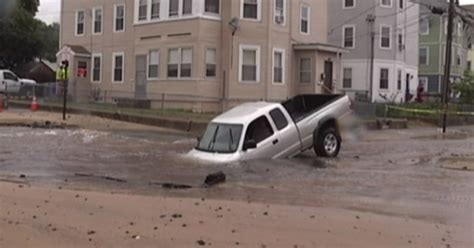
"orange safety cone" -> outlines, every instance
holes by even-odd
[[[39,103],[38,102],[36,97],[33,97],[33,98],[31,106],[31,111],[38,111],[40,107]]]

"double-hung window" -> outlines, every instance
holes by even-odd
[[[285,50],[281,49],[274,49],[273,62],[273,83],[278,84],[284,84],[285,76]]]
[[[260,47],[256,46],[246,45],[240,45],[240,50],[239,59],[240,63],[239,82],[260,82]]]
[[[352,26],[344,26],[343,29],[343,47],[346,48],[355,48],[355,36],[354,38],[355,32],[355,26],[351,25]]]
[[[345,9],[350,8],[354,8],[355,6],[355,0],[343,0],[343,8]]]
[[[206,77],[216,77],[216,49],[209,48],[207,49],[206,50]]]
[[[169,50],[168,59],[168,78],[190,78],[192,74],[193,48],[175,48]]]
[[[300,32],[304,34],[309,34],[310,32],[310,24],[311,8],[307,5],[303,4],[301,5],[300,14]]]
[[[102,59],[102,55],[100,54],[93,54],[92,57],[92,82],[100,82],[101,80],[101,75]]]
[[[243,19],[260,20],[260,14],[261,4],[261,0],[241,0],[241,18]]]
[[[81,10],[76,12],[76,31],[75,29],[76,36],[79,36],[84,35],[85,31],[85,11],[83,10]]]
[[[274,0],[274,22],[279,25],[285,25],[286,13],[286,0]]]
[[[388,89],[389,81],[389,69],[387,68],[381,68],[380,71],[380,83],[379,88],[382,89]]]
[[[380,29],[381,30],[380,35],[380,47],[384,49],[390,49],[391,47],[391,27],[389,26],[382,25]]]
[[[124,56],[125,56],[123,52],[119,52],[121,53],[114,53],[113,56],[113,82],[118,83],[123,83],[124,81]]]
[[[349,89],[352,88],[352,68],[344,68],[343,71],[343,88]]]
[[[153,50],[149,52],[148,57],[148,78],[151,79],[155,79],[159,78],[159,64],[160,58],[159,51],[157,50]]]
[[[103,9],[100,7],[93,9],[93,34],[100,34],[102,33],[103,17]]]
[[[205,13],[207,13],[219,15],[220,11],[220,0],[205,0]]]
[[[422,65],[428,65],[429,63],[429,48],[427,47],[420,47],[419,50],[419,64]]]
[[[143,21],[147,20],[148,14],[148,0],[139,0],[138,13],[138,21]]]
[[[152,0],[151,3],[151,19],[153,20],[160,19],[161,1],[162,0]]]
[[[182,0],[182,5],[183,3],[182,10],[182,15],[188,15],[192,14],[192,6],[193,0]]]
[[[312,68],[312,62],[311,58],[301,58],[300,61],[299,71],[300,79],[300,83],[311,83],[312,73],[311,66]]]
[[[117,4],[116,6],[115,4],[114,14],[115,18],[114,19],[114,31],[117,32],[121,32],[125,30],[125,5],[123,4]]]
[[[175,17],[179,16],[179,4],[180,0],[170,0],[169,3],[169,17]]]

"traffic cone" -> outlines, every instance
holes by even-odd
[[[33,97],[33,98],[31,106],[31,111],[38,111],[40,107],[39,103],[38,102],[36,97]]]

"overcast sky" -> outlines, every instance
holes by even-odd
[[[39,11],[37,15],[38,18],[49,24],[53,22],[58,22],[59,20],[60,6],[60,0],[40,0],[40,4]],[[474,0],[461,0],[461,4],[474,4]],[[333,1],[335,0],[331,0],[329,1]]]

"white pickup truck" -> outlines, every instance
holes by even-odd
[[[341,147],[340,123],[342,119],[352,115],[351,102],[348,96],[342,95],[300,95],[280,104],[276,103],[261,102],[247,103],[238,106],[212,120],[204,134],[199,140],[198,145],[188,155],[194,158],[216,162],[231,162],[258,159],[270,159],[289,158],[313,147],[316,154],[323,157],[336,157]]]
[[[4,93],[13,94],[17,94],[19,93],[22,86],[31,85],[36,85],[36,83],[34,80],[26,79],[22,79],[15,75],[12,71],[0,69],[0,95],[1,93],[6,94]]]

